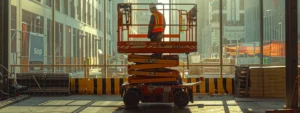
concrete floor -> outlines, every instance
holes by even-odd
[[[217,96],[199,95],[195,95],[195,102],[189,104],[187,108],[181,109],[175,107],[171,104],[140,104],[139,108],[131,109],[125,109],[122,100],[121,96],[85,95],[74,95],[66,97],[33,97],[6,107],[2,109],[0,109],[0,113],[63,113],[75,113],[79,112],[86,113],[264,113],[265,110],[272,109],[282,109],[284,105],[284,99],[249,99],[235,98],[231,96]]]

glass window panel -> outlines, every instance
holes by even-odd
[[[263,51],[264,52],[263,63],[266,65],[285,65],[285,49],[284,51],[285,45],[285,32],[284,34],[285,28],[285,1],[283,0],[264,0],[264,11],[264,34],[265,32]]]

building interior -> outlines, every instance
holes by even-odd
[[[295,0],[0,0],[0,112],[71,112],[128,113],[161,112],[204,113],[208,112],[241,113],[300,113],[300,101],[299,62],[300,33],[299,26],[300,0]],[[163,28],[161,42],[152,42],[154,32],[149,31],[152,16],[159,27],[159,19],[163,18],[166,26]],[[188,100],[184,108],[180,108],[180,104],[176,103],[180,96],[176,93],[181,87]],[[133,102],[137,102],[139,108],[125,109]],[[153,53],[160,53],[164,56],[160,58],[152,58]],[[154,7],[162,16],[157,16],[150,10]],[[140,100],[136,100],[133,95],[127,96],[127,92],[137,94]],[[158,94],[158,87],[163,89],[164,94]],[[165,94],[168,86],[173,94]],[[148,104],[148,102],[156,101],[156,105]],[[150,91],[157,90],[154,97]],[[146,86],[148,93],[143,92]],[[151,4],[156,4],[152,8]]]

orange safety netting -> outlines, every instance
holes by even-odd
[[[235,56],[237,54],[247,54],[249,55],[260,54],[260,46],[254,46],[239,44],[235,45],[229,45],[225,46],[225,52],[230,55],[233,56]],[[264,44],[263,48],[263,52],[264,56],[268,56],[281,57],[285,56],[285,43],[276,42],[272,42],[270,43]],[[298,49],[298,55],[300,56],[300,52]],[[298,44],[298,48],[300,47],[300,44]]]

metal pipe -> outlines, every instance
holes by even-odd
[[[180,10],[178,9],[156,9],[159,10]],[[148,9],[131,9],[134,10],[150,10]]]
[[[186,30],[185,33],[185,41],[188,41],[188,30]]]
[[[107,66],[106,68],[107,62],[107,38],[106,34],[107,36],[106,30],[107,26],[106,21],[107,18],[105,17],[107,17],[106,12],[107,14],[106,9],[106,0],[102,0],[104,1],[104,17],[103,15],[104,19],[104,69],[105,73],[104,71],[105,75],[105,78],[107,78]]]
[[[188,29],[189,32],[189,36],[188,34],[189,40],[187,41],[191,41],[191,33],[192,35],[190,23],[191,22],[187,21],[189,25],[188,27],[189,31]]]
[[[55,64],[55,0],[52,0],[52,72],[55,73],[55,66],[54,68]]]
[[[191,41],[195,41],[194,38],[194,27],[192,27],[191,30],[192,34],[191,32]]]
[[[163,15],[164,15],[165,9],[164,7],[165,5],[163,5]],[[162,39],[163,42],[165,41],[165,38],[163,34]],[[170,27],[169,27],[170,28]],[[164,34],[164,33],[163,33]]]
[[[171,12],[172,14],[171,10],[171,6],[170,3],[171,5],[171,0],[169,0],[169,11],[170,9],[169,14],[169,24],[172,24],[172,17]],[[173,27],[169,26],[169,34],[173,33],[172,32],[172,28]],[[170,38],[169,41],[172,41],[172,38]],[[170,53],[169,52],[169,54],[170,54]]]
[[[178,11],[178,12],[179,25],[182,24],[181,12],[183,11]],[[178,26],[178,29],[180,35],[181,30],[181,26]],[[179,40],[180,42],[180,38],[179,36]]]
[[[65,65],[61,64],[63,65],[55,65],[55,67],[85,67],[83,66],[90,67],[104,67],[105,65],[88,65],[81,64],[81,65],[63,64]],[[24,65],[22,64],[20,65],[10,65],[13,67],[50,67],[53,65],[48,65],[34,64],[26,65],[25,63]],[[204,64],[205,65],[201,64],[203,65],[198,64],[200,65],[195,64],[191,64],[188,66],[221,66],[219,65],[206,65]],[[129,66],[127,65],[123,64],[125,65],[106,65],[107,66],[107,67],[114,66]],[[232,64],[228,64],[230,65],[222,65],[225,66],[236,66]],[[178,66],[182,66],[184,65],[180,65]],[[255,66],[257,65],[252,65]]]
[[[165,3],[157,3],[157,5],[192,5],[196,6],[196,4],[188,3],[171,3],[173,4]],[[151,3],[125,3],[123,4],[137,5],[148,5]]]
[[[50,67],[53,65],[47,65],[33,64],[27,65],[29,64],[22,64],[20,65],[9,65],[12,67]],[[68,65],[64,64],[66,65],[62,65],[58,64],[60,65],[55,65],[55,67],[72,67],[70,66],[75,67],[82,67],[85,65],[74,65],[70,64]],[[216,67],[221,65],[213,65],[197,64],[191,64],[188,66],[212,66]],[[277,65],[267,64],[262,67],[285,67],[285,65]],[[89,67],[104,67],[105,65],[94,65],[89,65]],[[107,67],[114,66],[129,66],[127,65],[123,64],[125,65],[106,65],[107,66]],[[230,66],[236,66],[233,64],[224,64],[223,67],[225,66],[229,67]],[[250,64],[247,66],[256,66],[260,67],[260,64]],[[185,65],[178,65],[181,66],[187,66]],[[300,67],[300,65],[297,66]]]
[[[223,18],[222,14],[223,16],[222,5],[222,1],[224,0],[220,0],[220,5],[219,3],[220,7],[219,5],[220,9],[220,45],[219,43],[220,49],[220,77],[223,78],[223,66],[222,68],[223,62],[223,47],[222,49],[223,41],[222,42],[223,37],[222,39],[223,33]]]
[[[172,12],[173,8],[172,10],[170,3],[171,5],[171,0],[169,0],[169,6],[168,4],[169,8],[169,20],[170,24],[174,23],[172,21]],[[172,32],[171,26],[169,29],[169,34],[173,33]],[[171,42],[172,40],[170,37],[169,41]],[[171,53],[168,54],[171,55]],[[179,10],[174,10],[177,11]],[[180,34],[180,33],[179,32],[179,34]]]
[[[263,47],[264,43],[263,45],[264,41],[264,22],[263,18],[264,20],[263,15],[264,17],[263,12],[263,0],[260,0],[260,54],[261,52],[260,59],[260,65],[263,66],[264,65],[263,62]]]
[[[118,24],[117,30],[118,28],[117,33],[118,33],[117,37],[118,35],[118,40],[116,41],[120,42],[121,40],[120,41],[121,35],[120,34],[124,31],[120,31],[120,27],[121,29],[120,25],[123,21],[123,15],[121,13],[119,6],[116,7],[118,7],[117,10],[118,8],[117,13],[118,17],[118,21],[117,26]],[[121,15],[121,19],[120,17]]]
[[[198,21],[198,11],[197,4],[195,7],[197,11],[196,13],[195,11],[196,15],[195,18],[196,16],[196,20],[195,24],[197,25],[198,23],[197,19]],[[196,26],[195,31],[195,41],[197,42],[197,37],[198,35],[197,31],[198,32],[197,30],[198,26]],[[199,44],[197,44],[197,45],[198,45]]]
[[[166,26],[198,26],[196,24],[192,25],[187,25],[189,24],[185,25],[175,24],[169,25],[171,24],[166,24]],[[129,26],[149,26],[149,24],[132,24]],[[124,27],[126,24],[123,24]],[[158,24],[156,25],[160,25],[162,24]]]

